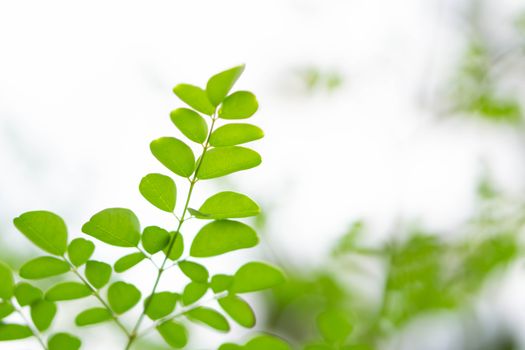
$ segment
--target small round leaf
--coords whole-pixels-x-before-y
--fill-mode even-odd
[[[230,326],[228,322],[224,316],[218,312],[210,308],[204,307],[199,307],[194,309],[187,312],[186,316],[192,321],[204,324],[218,331],[223,332],[227,332],[230,330]]]
[[[48,350],[79,350],[81,346],[81,340],[76,337],[70,334],[66,333],[56,333],[49,339],[48,344]]]
[[[152,154],[166,167],[174,173],[182,177],[190,177],[193,173],[195,169],[195,157],[190,147],[183,142],[173,137],[162,137],[151,142],[150,147]]]
[[[171,178],[165,175],[154,173],[145,176],[142,179],[139,186],[139,190],[145,199],[158,208],[167,212],[173,212],[175,208],[177,191],[175,183]]]
[[[246,91],[238,91],[226,97],[226,98],[223,102],[218,114],[220,118],[225,119],[243,119],[251,117],[258,109],[258,103],[256,98],[254,94],[250,92]]]
[[[251,262],[244,265],[234,274],[232,286],[230,287],[230,291],[234,293],[246,293],[264,290],[278,285],[284,282],[284,274],[278,269],[265,263],[259,262]]]
[[[108,300],[111,307],[116,314],[121,314],[129,310],[139,302],[141,295],[140,291],[134,285],[119,281],[114,283],[109,287],[108,292]]]
[[[114,267],[115,271],[119,273],[123,272],[131,268],[139,263],[145,259],[147,257],[141,252],[136,252],[122,257],[115,262]]]
[[[263,130],[256,126],[255,125],[239,123],[233,123],[222,126],[218,128],[211,134],[209,143],[214,147],[221,147],[237,145],[257,140],[263,138],[264,134]]]
[[[81,283],[73,282],[63,282],[52,287],[45,293],[45,298],[50,301],[62,301],[78,299],[86,297],[92,294],[91,290],[85,285]]]
[[[14,224],[19,231],[23,234],[37,246],[49,253],[55,255],[62,255],[66,252],[67,246],[67,228],[62,218],[52,212],[46,211],[30,211],[32,212],[27,212],[14,219]]]
[[[41,332],[47,330],[50,326],[55,316],[57,311],[57,307],[54,303],[47,300],[39,300],[31,305],[30,311],[31,317],[36,328]]]
[[[167,344],[174,348],[182,348],[186,346],[188,338],[186,329],[182,324],[172,321],[168,321],[163,323],[156,327],[157,330]]]
[[[246,66],[243,64],[221,72],[213,76],[208,80],[206,88],[206,92],[211,103],[215,106],[219,105],[224,99],[243,72]]]
[[[86,263],[92,255],[95,249],[94,243],[86,239],[82,238],[76,238],[69,243],[68,250],[68,255],[70,260],[73,265],[77,267],[82,265]]]
[[[208,132],[208,126],[204,118],[196,112],[190,109],[184,108],[179,108],[171,112],[170,117],[172,121],[179,130],[189,139],[194,142],[202,144],[206,140]]]
[[[215,112],[215,108],[210,101],[205,91],[199,87],[193,85],[187,84],[179,84],[173,88],[173,91],[181,100],[194,109],[207,115],[211,115]]]
[[[62,260],[49,256],[44,256],[36,258],[25,263],[20,269],[19,273],[22,278],[29,279],[40,279],[58,275],[68,272],[70,268],[69,264]]]
[[[245,195],[230,191],[224,191],[209,197],[199,209],[198,212],[204,215],[204,219],[216,219],[239,218],[254,216],[260,214],[260,208],[254,201]],[[199,217],[199,213],[195,216]]]
[[[214,148],[205,153],[200,166],[197,176],[200,179],[211,179],[227,175],[236,172],[253,168],[259,165],[262,161],[260,155],[256,152],[250,149],[238,146]]]
[[[86,223],[82,226],[82,232],[94,237],[108,244],[123,247],[134,247],[138,245],[140,238],[140,224],[137,217],[131,210],[123,208],[110,208],[101,211],[96,214]]]
[[[155,226],[149,226],[144,229],[142,236],[142,244],[145,250],[150,254],[154,254],[160,251],[166,247],[169,243],[170,238],[170,234],[165,230],[159,227]]]
[[[248,303],[239,297],[235,295],[229,295],[218,300],[218,301],[223,310],[234,320],[240,325],[247,328],[252,328],[255,324],[255,315],[252,309]]]
[[[86,326],[100,323],[111,319],[112,317],[110,312],[106,308],[99,307],[95,308],[87,309],[76,316],[75,321],[76,326]]]
[[[112,273],[112,269],[110,265],[106,263],[98,261],[91,260],[86,263],[85,271],[85,275],[87,279],[91,284],[94,288],[99,289],[105,286],[109,281]]]

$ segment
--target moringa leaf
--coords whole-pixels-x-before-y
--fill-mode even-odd
[[[119,281],[114,283],[109,287],[108,292],[108,301],[112,309],[115,313],[120,314],[124,313],[134,307],[140,300],[141,294],[137,287],[131,284]]]
[[[179,299],[180,296],[178,294],[170,292],[158,292],[153,295],[153,297],[148,297],[145,302],[145,305],[148,305],[146,312],[145,312],[148,317],[153,320],[157,320],[162,318],[170,314],[175,309],[176,303]]]
[[[74,266],[78,267],[86,263],[92,255],[95,249],[94,243],[86,239],[82,238],[76,238],[69,243],[68,250],[68,255],[71,262]]]
[[[112,269],[110,265],[106,263],[98,261],[91,260],[86,263],[85,271],[84,272],[87,279],[90,283],[95,289],[100,289],[106,285],[109,281],[112,273]]]
[[[210,179],[220,177],[236,172],[253,168],[259,165],[262,161],[260,155],[256,152],[250,149],[238,146],[231,146],[227,147],[213,148],[205,153],[200,166],[197,176],[200,179]]]
[[[47,330],[50,326],[55,316],[57,311],[57,307],[54,303],[47,300],[39,300],[31,305],[30,311],[31,317],[36,328],[41,332]]]
[[[131,268],[139,263],[145,259],[147,257],[141,252],[136,252],[122,257],[115,262],[114,266],[115,272],[119,273],[123,272]]]
[[[11,303],[6,301],[7,302],[0,302],[0,321],[4,318],[12,314],[15,310],[15,309]]]
[[[224,343],[217,349],[220,350],[243,350],[244,348],[245,347],[232,343]]]
[[[223,119],[243,119],[251,117],[258,109],[258,103],[256,98],[254,94],[248,91],[237,91],[230,95],[224,100],[220,109],[218,113],[219,117]]]
[[[224,316],[215,310],[210,308],[204,307],[198,307],[185,313],[186,316],[192,321],[204,324],[218,331],[223,332],[227,332],[230,330],[230,326],[228,322]]]
[[[123,247],[134,247],[138,245],[140,238],[140,224],[137,217],[131,210],[123,208],[108,208],[110,209],[105,209],[93,215],[89,221],[83,225],[82,230],[84,233],[94,237],[108,244]]]
[[[174,173],[182,177],[190,177],[193,173],[195,169],[195,157],[190,147],[183,142],[173,137],[161,137],[151,142],[150,147],[152,153],[155,157],[158,160],[166,167]]]
[[[291,346],[281,339],[277,337],[269,335],[261,335],[252,339],[247,343],[245,344],[244,349],[247,350],[270,350],[268,349],[277,350],[292,350]]]
[[[175,240],[172,245],[171,250],[168,257],[170,260],[174,260],[174,261],[178,259],[182,256],[184,249],[184,242],[182,234],[174,232],[169,232],[170,238],[175,236]],[[169,247],[168,245],[164,250],[164,253],[167,254],[167,251]]]
[[[17,324],[10,324],[0,323],[0,341],[7,341],[14,340],[23,339],[33,336],[32,332],[28,326]]]
[[[207,270],[204,266],[194,262],[188,261],[182,261],[178,263],[178,265],[181,271],[189,278],[193,281],[202,283],[206,283],[208,280],[209,274]]]
[[[227,296],[219,299],[218,302],[224,311],[234,320],[240,325],[247,328],[251,328],[254,327],[256,321],[254,312],[248,303],[239,297],[231,294]]]
[[[94,308],[88,309],[77,315],[75,319],[75,324],[78,326],[86,326],[101,323],[105,321],[110,320],[112,317],[111,313],[105,308],[101,307]]]
[[[345,341],[350,334],[353,328],[346,315],[342,312],[335,310],[328,310],[320,314],[317,319],[317,325],[321,333],[325,340],[331,343],[339,343]]]
[[[169,243],[170,237],[169,232],[157,226],[149,226],[144,229],[142,236],[142,244],[145,250],[150,254],[154,254],[164,249]]]
[[[260,214],[260,208],[254,201],[245,195],[230,191],[225,191],[216,194],[208,198],[199,209],[196,217],[206,219],[216,219],[239,218],[254,216]]]
[[[214,147],[221,147],[237,145],[253,141],[260,139],[264,137],[264,132],[260,128],[256,126],[251,124],[239,123],[231,123],[218,128],[211,134],[210,139],[210,145]]]
[[[206,91],[196,86],[188,84],[179,84],[173,88],[173,92],[184,102],[191,107],[198,111],[207,115],[211,115],[215,112],[215,108],[212,104],[208,98]]]
[[[62,301],[78,299],[86,297],[92,294],[91,290],[85,285],[81,283],[75,282],[62,282],[52,287],[47,291],[45,295],[45,299],[52,301]]]
[[[142,178],[139,186],[139,190],[143,197],[156,207],[167,212],[173,212],[175,208],[177,192],[175,182],[169,177],[165,175],[155,173],[151,173]]]
[[[200,144],[204,143],[207,137],[208,131],[208,126],[205,120],[201,115],[194,111],[190,109],[184,108],[179,108],[171,112],[170,117],[172,121],[179,130],[190,140]]]
[[[46,211],[30,211],[32,212],[27,212],[14,219],[14,224],[18,230],[37,246],[47,252],[54,255],[62,255],[66,252],[67,246],[67,228],[62,218],[52,212]]]
[[[48,256],[44,256],[36,258],[25,263],[20,269],[19,274],[22,278],[29,279],[40,279],[58,275],[65,273],[70,271],[70,267],[68,263],[64,261],[54,257]]]
[[[264,290],[265,289],[271,288],[284,282],[284,274],[278,269],[265,263],[259,262],[251,262],[242,266],[234,275],[232,284],[229,290],[233,293],[246,293]]]
[[[207,283],[194,282],[192,281],[184,288],[182,296],[182,303],[186,306],[190,305],[194,303],[203,297],[206,293],[208,289]]]
[[[38,300],[42,299],[43,293],[39,288],[35,287],[28,283],[24,282],[21,282],[16,285],[14,292],[16,299],[20,306],[25,306],[30,305]]]
[[[190,255],[194,257],[210,257],[220,255],[231,251],[253,247],[258,244],[258,238],[255,231],[249,226],[241,222],[228,220],[218,220],[203,226],[194,239],[190,251]]]
[[[70,334],[66,333],[55,333],[48,341],[48,350],[79,350],[81,346],[81,340],[76,337]]]
[[[168,345],[174,348],[182,348],[186,346],[188,339],[186,328],[182,324],[172,321],[167,321],[156,327],[156,328],[159,333]]]
[[[214,293],[219,293],[228,290],[231,285],[233,281],[233,276],[222,274],[218,274],[211,277],[210,286]]]
[[[229,69],[221,72],[213,76],[208,80],[206,88],[206,92],[209,99],[214,106],[218,106],[222,102],[229,92],[235,83],[242,74],[245,68],[244,64]]]
[[[10,299],[13,296],[15,284],[13,274],[10,267],[6,264],[0,261],[0,298],[6,300]]]

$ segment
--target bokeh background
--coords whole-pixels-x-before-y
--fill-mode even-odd
[[[255,91],[261,107],[254,120],[267,134],[256,148],[263,156],[263,165],[255,171],[240,173],[200,187],[195,199],[196,204],[218,189],[239,189],[260,202],[265,214],[252,224],[259,226],[264,244],[257,255],[280,264],[289,274],[290,284],[258,300],[259,328],[279,334],[299,347],[318,340],[314,317],[327,306],[347,310],[354,325],[354,342],[379,349],[525,349],[525,279],[520,236],[525,217],[525,134],[523,110],[525,94],[525,2],[516,0],[405,0],[401,2],[373,0],[160,1],[0,1],[0,258],[16,266],[35,250],[12,226],[12,218],[27,210],[48,209],[65,217],[72,235],[80,235],[80,227],[94,213],[106,207],[126,206],[138,213],[143,224],[175,225],[141,198],[137,184],[146,173],[163,170],[149,153],[149,141],[161,136],[178,134],[169,119],[169,112],[181,104],[170,91],[179,81],[203,85],[212,74],[243,62],[248,66],[237,88]],[[86,350],[122,341],[110,330],[87,329]],[[196,329],[206,335],[193,340],[191,349],[211,349],[222,336]],[[149,285],[152,273],[145,267],[125,277],[139,284]],[[217,264],[217,270],[238,265],[245,255],[241,252]],[[29,349],[34,343],[1,343],[1,349]],[[114,249],[98,251],[101,258],[112,260]],[[231,339],[244,336],[238,328]],[[65,314],[60,322],[71,323]]]

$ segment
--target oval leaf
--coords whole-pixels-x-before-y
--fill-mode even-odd
[[[270,288],[280,284],[284,281],[284,274],[278,269],[265,263],[259,262],[251,262],[244,265],[235,273],[230,291],[234,293],[245,293],[258,291]]]
[[[177,192],[175,182],[169,177],[161,174],[153,173],[145,176],[142,179],[139,186],[139,190],[145,199],[161,210],[168,212],[173,212],[175,208]]]
[[[140,238],[140,224],[136,216],[131,210],[123,208],[110,208],[101,211],[94,215],[88,222],[83,225],[82,230],[84,233],[94,237],[108,244],[123,247],[134,247],[138,245]]]
[[[10,302],[0,302],[0,320],[12,314],[15,310],[13,306]]]
[[[353,328],[346,315],[340,311],[334,310],[329,310],[320,314],[317,320],[317,324],[319,329],[325,340],[331,343],[339,342],[343,342],[350,334]]]
[[[82,265],[86,263],[92,255],[95,249],[94,243],[90,241],[83,238],[77,238],[70,242],[68,249],[68,255],[70,260],[73,265],[77,267]]]
[[[74,282],[63,282],[52,287],[45,293],[45,298],[50,301],[62,301],[78,299],[86,297],[92,294],[91,290],[85,285],[80,283]]]
[[[256,98],[254,94],[250,92],[246,91],[237,91],[226,98],[223,102],[218,114],[220,118],[225,119],[243,119],[251,117],[258,109],[258,103]]]
[[[0,323],[0,341],[6,341],[22,339],[30,337],[33,335],[29,327],[24,325],[14,324],[4,324]]]
[[[29,279],[40,279],[58,275],[68,272],[70,268],[69,264],[62,260],[49,256],[45,256],[36,258],[25,263],[21,268],[19,273],[22,278]]]
[[[67,228],[62,218],[52,212],[44,211],[30,211],[32,212],[27,212],[14,219],[14,224],[19,231],[23,234],[37,246],[49,253],[55,255],[62,255],[66,252],[67,246]]]
[[[30,312],[33,322],[37,329],[41,332],[47,330],[50,326],[56,314],[57,310],[56,305],[52,302],[45,300],[41,300],[32,304]]]
[[[170,251],[168,257],[171,260],[175,260],[179,259],[182,255],[184,250],[184,243],[183,236],[179,233],[173,232],[169,232],[170,238],[174,236],[174,241]],[[169,246],[167,246],[164,250],[164,254],[168,254],[167,249],[168,251]]]
[[[109,287],[108,292],[108,300],[111,307],[116,314],[121,314],[129,310],[139,302],[141,295],[140,291],[134,285],[119,281],[114,283]]]
[[[230,191],[225,191],[216,194],[207,199],[199,209],[199,212],[203,214],[205,219],[216,219],[239,218],[254,216],[260,214],[260,208],[255,202],[248,197],[242,194]],[[199,217],[198,214],[195,216]]]
[[[208,285],[205,283],[191,282],[184,288],[182,296],[182,301],[183,305],[187,306],[192,304],[201,299],[206,293],[208,289]]]
[[[208,271],[204,266],[194,262],[188,261],[182,261],[178,263],[178,265],[181,271],[189,278],[193,281],[198,282],[205,283],[208,281],[209,275]]]
[[[184,108],[180,108],[171,112],[170,117],[172,121],[179,130],[189,139],[194,142],[202,144],[206,140],[208,132],[208,126],[204,118],[196,112],[190,109]]]
[[[106,263],[98,261],[91,260],[86,263],[85,271],[85,275],[87,279],[91,284],[94,288],[99,289],[105,286],[109,281],[111,276],[112,270],[110,265]]]
[[[157,330],[167,344],[174,348],[182,348],[186,346],[187,342],[187,332],[185,328],[182,324],[177,323],[173,321],[168,321],[163,323],[156,327]]]
[[[153,294],[153,297],[149,297],[145,302],[145,305],[147,305],[146,314],[149,318],[153,320],[157,320],[170,314],[175,309],[176,303],[179,298],[178,294],[170,292],[161,292]]]
[[[236,146],[226,147],[214,148],[206,152],[200,166],[197,176],[200,179],[209,179],[224,176],[235,172],[253,168],[259,165],[262,161],[260,155],[256,152],[247,148]]]
[[[191,148],[181,141],[172,137],[162,137],[151,142],[150,147],[152,153],[163,165],[176,174],[183,177],[190,177],[193,173],[195,169],[195,157]]]
[[[199,87],[193,85],[187,84],[179,84],[173,88],[173,91],[181,100],[194,109],[207,115],[211,115],[215,112],[215,108],[212,104],[208,98],[207,94],[204,90]]]
[[[78,326],[86,326],[95,324],[103,322],[111,319],[112,317],[110,312],[105,308],[100,307],[98,308],[92,308],[84,311],[77,315],[75,319],[75,324]]]
[[[39,288],[35,287],[30,284],[25,282],[21,282],[16,285],[14,293],[18,303],[22,306],[30,305],[38,300],[42,299],[43,293]]]
[[[210,286],[212,289],[214,293],[219,293],[228,290],[231,285],[233,280],[233,276],[222,274],[216,274],[218,275],[214,275],[211,279]]]
[[[114,268],[116,272],[120,273],[125,271],[131,268],[139,263],[145,259],[147,257],[141,252],[137,252],[125,256],[117,260],[118,261],[114,264]]]
[[[230,330],[230,326],[228,322],[224,316],[218,312],[210,308],[204,307],[199,307],[194,309],[187,312],[186,315],[190,320],[195,322],[202,323],[218,331],[224,332],[228,332]]]
[[[245,350],[266,350],[270,349],[275,350],[292,350],[291,346],[281,339],[274,336],[266,335],[262,335],[254,338],[249,341],[244,347]]]
[[[13,273],[8,265],[0,261],[0,298],[6,300],[10,299],[13,295],[14,291],[14,284],[15,286],[14,280]]]
[[[231,146],[245,143],[257,140],[263,138],[264,134],[263,130],[256,126],[255,125],[239,123],[233,123],[222,126],[217,129],[211,134],[209,142],[211,146],[216,147],[220,147]]]
[[[235,295],[229,295],[218,300],[218,301],[223,310],[234,320],[240,325],[247,328],[252,328],[255,324],[255,315],[252,309],[248,303],[239,297]]]
[[[213,76],[208,80],[206,88],[206,92],[211,103],[215,106],[219,105],[224,99],[243,72],[246,66],[243,64],[224,71],[217,74]]]
[[[144,229],[142,237],[142,244],[144,248],[148,253],[153,254],[157,253],[163,249],[169,244],[170,236],[168,231],[156,226],[149,226]]]
[[[50,338],[48,342],[48,350],[79,350],[81,346],[81,340],[76,337],[70,334],[66,333],[57,333]]]

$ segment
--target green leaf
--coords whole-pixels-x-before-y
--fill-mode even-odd
[[[49,256],[44,256],[36,258],[25,263],[20,269],[19,274],[22,278],[29,279],[40,279],[58,275],[68,272],[70,268],[69,264],[62,260]]]
[[[27,338],[32,336],[32,332],[31,332],[30,328],[24,325],[14,324],[6,324],[0,323],[0,341],[6,341],[22,339]]]
[[[260,335],[250,340],[244,347],[245,350],[269,350],[267,349],[276,350],[292,350],[289,344],[281,339],[274,336],[266,335]]]
[[[320,314],[317,320],[317,324],[320,331],[322,335],[327,341],[331,343],[342,342],[349,336],[353,328],[346,315],[342,312],[335,310],[329,310]]]
[[[206,88],[206,92],[209,99],[214,106],[218,106],[222,102],[245,69],[245,65],[243,64],[224,71],[217,74],[211,77],[208,81]]]
[[[335,350],[335,348],[329,345],[323,344],[311,344],[306,346],[305,346],[304,350]]]
[[[182,302],[185,307],[194,303],[203,297],[206,293],[208,289],[208,285],[206,283],[194,282],[190,282],[183,290],[182,298]]]
[[[70,334],[66,333],[56,333],[49,339],[48,344],[48,350],[79,350],[81,346],[81,340],[76,337]]]
[[[171,112],[170,117],[172,121],[175,125],[186,137],[192,141],[201,144],[206,140],[208,132],[208,126],[205,120],[201,115],[194,111],[190,109],[184,108],[179,108]]]
[[[145,302],[145,305],[148,305],[146,312],[146,314],[149,318],[153,320],[157,320],[170,314],[175,309],[176,303],[179,299],[179,295],[175,293],[169,292],[161,292],[153,294],[153,297],[149,297]]]
[[[227,97],[223,102],[218,114],[220,118],[225,119],[243,119],[251,117],[258,109],[258,103],[256,98],[254,94],[250,92],[246,91],[237,91]]]
[[[259,206],[251,199],[245,195],[230,191],[225,191],[216,194],[208,198],[199,209],[198,212],[204,215],[202,218],[194,214],[197,218],[212,219],[243,218],[257,215],[261,212]]]
[[[168,257],[169,259],[174,261],[178,259],[182,256],[184,249],[184,243],[182,234],[174,232],[169,232],[170,238],[175,236],[175,240],[173,244],[170,252]],[[169,247],[168,245],[164,250],[164,253],[167,254],[167,251]]]
[[[190,251],[190,255],[194,257],[210,257],[220,255],[231,251],[253,247],[258,244],[258,238],[256,232],[249,226],[241,222],[228,220],[218,220],[203,226],[194,239]]]
[[[155,157],[158,160],[166,167],[174,173],[182,177],[190,177],[193,173],[195,169],[195,157],[190,147],[183,142],[173,137],[162,137],[151,142],[150,147],[152,153]]]
[[[239,123],[233,123],[222,126],[218,128],[211,134],[210,139],[210,145],[214,147],[220,147],[231,146],[245,143],[257,140],[263,138],[264,134],[263,130],[256,126],[255,125]]]
[[[39,288],[35,287],[28,283],[24,282],[21,282],[16,285],[14,292],[16,299],[20,306],[25,306],[29,305],[42,298],[43,292]]]
[[[182,324],[177,323],[173,321],[168,321],[163,323],[156,327],[159,333],[168,345],[174,348],[182,348],[186,346],[187,342],[187,332],[185,328]]]
[[[112,269],[110,265],[106,263],[98,261],[91,260],[86,263],[85,271],[85,275],[87,279],[95,289],[100,289],[106,285],[109,281],[112,273]]]
[[[243,350],[244,348],[245,347],[232,343],[224,343],[217,349],[220,350]]]
[[[198,174],[197,173],[199,179],[211,179],[227,175],[235,172],[253,168],[259,165],[262,161],[260,155],[256,152],[250,149],[238,146],[226,147],[214,148],[206,152],[202,161]]]
[[[276,268],[265,263],[259,262],[251,262],[244,265],[235,273],[232,285],[230,291],[234,293],[246,293],[258,291],[271,288],[284,282],[284,276],[282,272]]]
[[[18,230],[37,246],[49,253],[55,255],[62,255],[66,252],[67,246],[67,228],[62,218],[52,212],[44,211],[30,211],[32,212],[27,212],[14,219],[14,224]]]
[[[115,262],[114,267],[115,271],[119,273],[123,272],[131,268],[139,263],[145,259],[147,257],[141,252],[136,252],[122,257]]]
[[[12,304],[8,302],[0,302],[0,320],[12,314],[15,310]]]
[[[209,275],[208,271],[204,266],[194,262],[188,261],[182,261],[178,263],[178,265],[181,271],[189,278],[193,281],[202,283],[206,283],[208,281]]]
[[[52,302],[45,300],[41,300],[32,304],[30,312],[33,322],[37,329],[41,332],[47,330],[50,326],[56,314],[57,310],[56,305]]]
[[[81,283],[75,282],[63,282],[52,287],[45,293],[45,298],[50,301],[62,301],[78,299],[86,297],[92,294],[91,290],[85,285]]]
[[[142,237],[142,244],[145,250],[150,254],[154,254],[162,250],[169,244],[170,236],[168,231],[156,226],[149,226],[144,229]]]
[[[177,191],[175,182],[168,176],[156,173],[151,173],[142,178],[139,186],[139,190],[143,197],[156,207],[167,212],[173,212],[175,208]]]
[[[254,313],[252,309],[248,303],[239,297],[235,295],[229,295],[218,300],[218,301],[223,310],[234,320],[240,325],[244,327],[251,328],[254,326],[256,321]]]
[[[204,307],[199,307],[194,309],[187,312],[186,315],[191,321],[202,323],[218,331],[224,332],[228,332],[230,329],[229,323],[223,315],[216,311],[210,308]]]
[[[14,284],[15,286],[13,274],[10,267],[6,264],[0,261],[0,298],[6,300],[10,299],[13,295],[14,291]]]
[[[111,319],[112,317],[111,313],[105,308],[101,307],[94,308],[88,309],[77,315],[75,319],[75,324],[78,326],[86,326],[101,323]]]
[[[68,247],[68,255],[71,262],[74,266],[78,267],[86,263],[92,255],[95,249],[94,243],[86,239],[82,238],[77,238],[71,241]]]
[[[141,293],[134,285],[119,281],[114,283],[109,287],[108,292],[108,300],[111,307],[116,314],[121,314],[129,310],[136,305],[139,301],[141,297]]]
[[[140,238],[140,224],[136,216],[131,210],[122,208],[110,208],[101,211],[96,214],[86,223],[82,226],[82,232],[94,237],[108,244],[123,247],[134,247],[138,245]]]
[[[215,112],[215,108],[210,101],[205,91],[199,87],[193,85],[187,84],[179,84],[173,88],[173,91],[181,100],[194,109],[207,115],[211,115]]]
[[[231,285],[233,281],[233,276],[221,274],[217,274],[217,275],[212,276],[210,284],[211,289],[215,292],[213,293],[219,293],[228,290]]]

